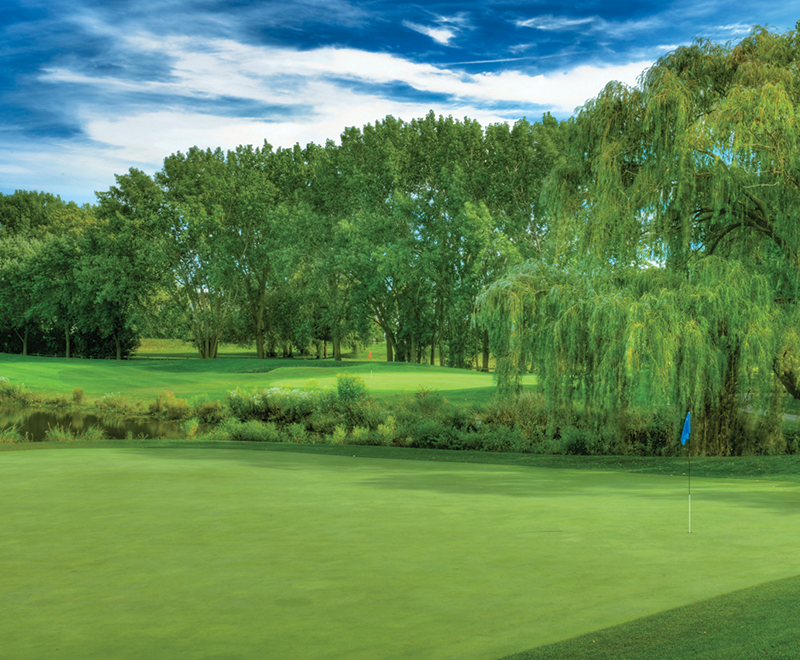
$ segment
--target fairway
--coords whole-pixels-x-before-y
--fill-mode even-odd
[[[0,354],[0,376],[7,377],[13,385],[24,383],[27,388],[45,396],[70,395],[75,387],[83,388],[88,399],[97,399],[108,393],[119,393],[131,401],[149,402],[167,390],[179,397],[218,400],[224,399],[231,390],[240,387],[248,391],[254,388],[284,387],[304,389],[335,388],[337,373],[346,372],[363,378],[368,392],[379,399],[417,391],[421,388],[434,390],[460,404],[483,404],[495,395],[496,388],[491,375],[474,371],[425,365],[371,361],[355,361],[271,359],[263,360],[233,357],[214,360],[189,359],[116,361],[34,357]],[[534,376],[526,376],[525,384],[533,384]]]
[[[379,459],[333,456],[239,449],[68,449],[0,453],[0,612],[0,644],[9,658],[120,658],[165,657],[219,658],[471,658],[489,660],[750,586],[800,574],[800,484],[774,481],[693,479],[693,534],[686,533],[686,485],[685,478],[596,471]]]

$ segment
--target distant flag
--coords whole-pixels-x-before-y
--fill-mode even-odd
[[[369,354],[368,359],[371,359],[372,355],[372,353],[370,350]]]
[[[681,442],[684,446],[689,439],[690,433],[690,413],[687,413],[685,420],[681,437]]]

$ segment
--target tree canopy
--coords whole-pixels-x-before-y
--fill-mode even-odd
[[[774,427],[776,410],[767,405],[779,381],[794,397],[800,395],[797,286],[800,281],[800,158],[798,154],[798,31],[778,35],[757,27],[741,43],[721,45],[701,40],[668,54],[643,74],[636,88],[612,82],[568,121],[565,153],[550,178],[544,195],[552,224],[553,267],[529,264],[491,286],[481,300],[483,322],[491,329],[503,366],[498,371],[504,388],[515,391],[520,372],[533,362],[554,405],[574,389],[580,390],[590,411],[594,407],[605,415],[623,412],[634,396],[698,411],[702,421],[702,446],[721,454],[743,451],[741,430],[748,408],[771,412]]]

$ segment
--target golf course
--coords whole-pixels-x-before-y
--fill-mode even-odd
[[[800,651],[796,622],[800,613],[800,464],[795,456],[692,459],[692,533],[688,533],[686,458],[558,456],[372,446],[210,441],[200,438],[0,444],[0,611],[0,645],[8,658],[443,658],[539,660],[547,658],[797,658]],[[52,396],[82,386],[88,400],[114,390],[144,402],[167,388],[183,397],[214,399],[233,387],[334,388],[337,372],[358,373],[372,396],[389,398],[425,386],[468,404],[486,401],[493,389],[491,375],[416,365],[325,361],[186,360],[88,361],[1,355],[0,371],[5,377]]]

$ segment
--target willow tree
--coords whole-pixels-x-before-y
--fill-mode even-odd
[[[702,40],[668,54],[643,74],[636,88],[614,82],[577,112],[568,124],[568,154],[553,174],[546,194],[562,281],[521,270],[495,285],[483,298],[483,314],[503,355],[507,380],[524,366],[525,341],[536,354],[544,382],[561,380],[562,390],[580,381],[587,404],[619,411],[634,391],[655,397],[669,382],[669,401],[680,406],[690,405],[702,415],[703,443],[713,452],[728,453],[750,396],[770,396],[779,382],[795,397],[800,397],[800,344],[797,289],[800,278],[800,162],[798,155],[800,88],[795,73],[800,57],[798,30],[778,35],[757,27],[741,43],[721,45]],[[500,311],[504,305],[511,317],[504,325]],[[522,320],[516,310],[534,315]]]

